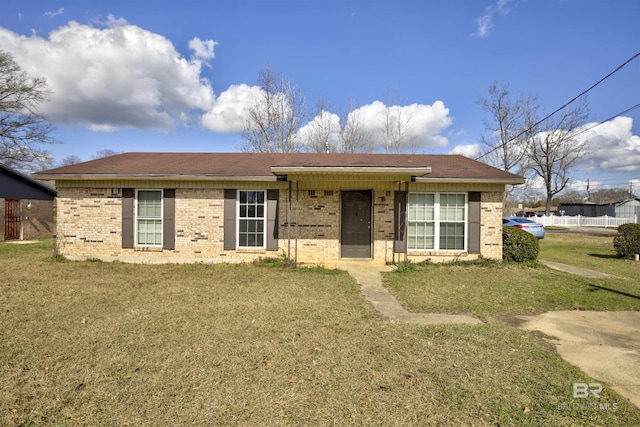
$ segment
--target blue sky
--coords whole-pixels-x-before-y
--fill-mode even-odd
[[[242,142],[238,131],[258,78],[267,65],[276,73],[283,73],[301,89],[312,106],[320,96],[340,114],[351,102],[371,116],[392,104],[403,105],[421,127],[421,153],[472,153],[483,131],[483,111],[476,102],[493,82],[508,82],[513,93],[536,94],[542,110],[549,113],[584,90],[640,51],[640,2],[632,0],[506,0],[414,1],[402,0],[344,1],[270,0],[152,2],[144,1],[41,1],[5,0],[0,15],[0,49],[8,50],[25,70],[47,77],[53,99],[42,109],[57,128],[55,135],[63,144],[48,147],[57,160],[74,154],[87,161],[97,150],[136,151],[238,151]],[[640,185],[640,108],[586,132],[591,151],[575,172],[575,186],[579,189],[589,177],[592,187]],[[640,58],[635,59],[589,93],[592,123],[602,121],[640,103]]]

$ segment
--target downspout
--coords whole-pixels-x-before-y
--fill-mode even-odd
[[[398,227],[398,231],[400,231],[398,225],[394,223],[394,239],[393,250],[392,263],[395,265],[399,264],[400,259],[400,255],[398,253],[398,263],[396,263],[395,258],[396,252],[396,245],[397,237],[399,237],[400,236],[395,236],[395,228]],[[394,205],[394,217],[395,217],[394,221],[396,221],[400,222],[400,208],[401,204],[399,202],[397,206]],[[401,181],[398,181],[398,192],[401,192]]]
[[[289,186],[288,193],[287,221],[287,241],[288,239],[287,246],[287,265],[291,265],[291,225],[292,217],[291,219],[292,211],[291,207],[292,199],[292,181],[288,181]]]
[[[296,266],[297,268],[298,258],[298,249],[299,227],[299,181],[296,181],[296,226],[295,247],[295,257],[294,266]]]
[[[404,264],[408,263],[408,214],[409,208],[408,204],[409,186],[409,181],[405,181],[405,208],[406,210],[405,215],[404,228],[403,232],[405,237],[404,242]]]

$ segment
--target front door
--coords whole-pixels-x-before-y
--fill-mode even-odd
[[[343,191],[341,194],[341,258],[371,258],[371,237],[372,193],[370,190],[359,190],[357,191]]]
[[[20,221],[21,217],[20,210],[20,201],[13,199],[5,199],[5,223],[4,236],[5,240],[11,240],[20,239],[20,230],[21,226]]]

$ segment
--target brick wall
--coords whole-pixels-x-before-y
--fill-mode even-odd
[[[502,230],[503,202],[504,192],[484,192],[481,196],[481,254],[487,258],[502,259]]]
[[[332,263],[340,260],[340,191],[345,188],[343,181],[317,183],[307,183],[292,192],[290,206],[287,183],[279,183],[279,251],[254,250],[250,249],[233,251],[223,250],[224,188],[245,188],[260,189],[275,188],[276,183],[264,183],[250,187],[245,184],[231,183],[211,184],[211,188],[178,188],[189,183],[173,183],[166,188],[176,188],[175,203],[175,250],[165,250],[158,248],[125,249],[121,248],[122,190],[116,187],[90,188],[71,187],[67,184],[58,187],[57,211],[57,233],[60,253],[70,258],[95,258],[145,262],[161,261],[180,262],[204,261],[209,262],[230,262],[249,261],[258,257],[290,256],[302,263]],[[393,254],[394,211],[393,192],[397,185],[392,182],[373,183],[373,214],[372,229],[374,262],[383,263],[404,259],[404,255]],[[472,192],[481,189],[500,191],[483,191],[481,203],[481,252],[483,256],[496,258],[501,257],[502,188],[496,185],[487,187],[473,187]],[[448,185],[421,186],[417,191],[461,191],[470,185]],[[425,258],[448,259],[453,256],[474,257],[476,255],[432,253],[408,256],[413,262]],[[147,184],[138,183],[138,188],[149,188]]]

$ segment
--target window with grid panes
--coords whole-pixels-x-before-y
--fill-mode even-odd
[[[265,205],[265,191],[250,191],[240,190],[238,197],[239,208],[238,219],[238,247],[243,248],[265,248],[265,214],[266,210]]]
[[[162,190],[138,190],[136,201],[136,226],[137,230],[136,235],[136,244],[140,246],[161,246],[163,239],[162,232],[163,228],[162,219]]]
[[[410,193],[408,199],[408,250],[433,250],[437,251],[458,250],[464,250],[465,244],[466,198],[465,194],[429,193]]]

